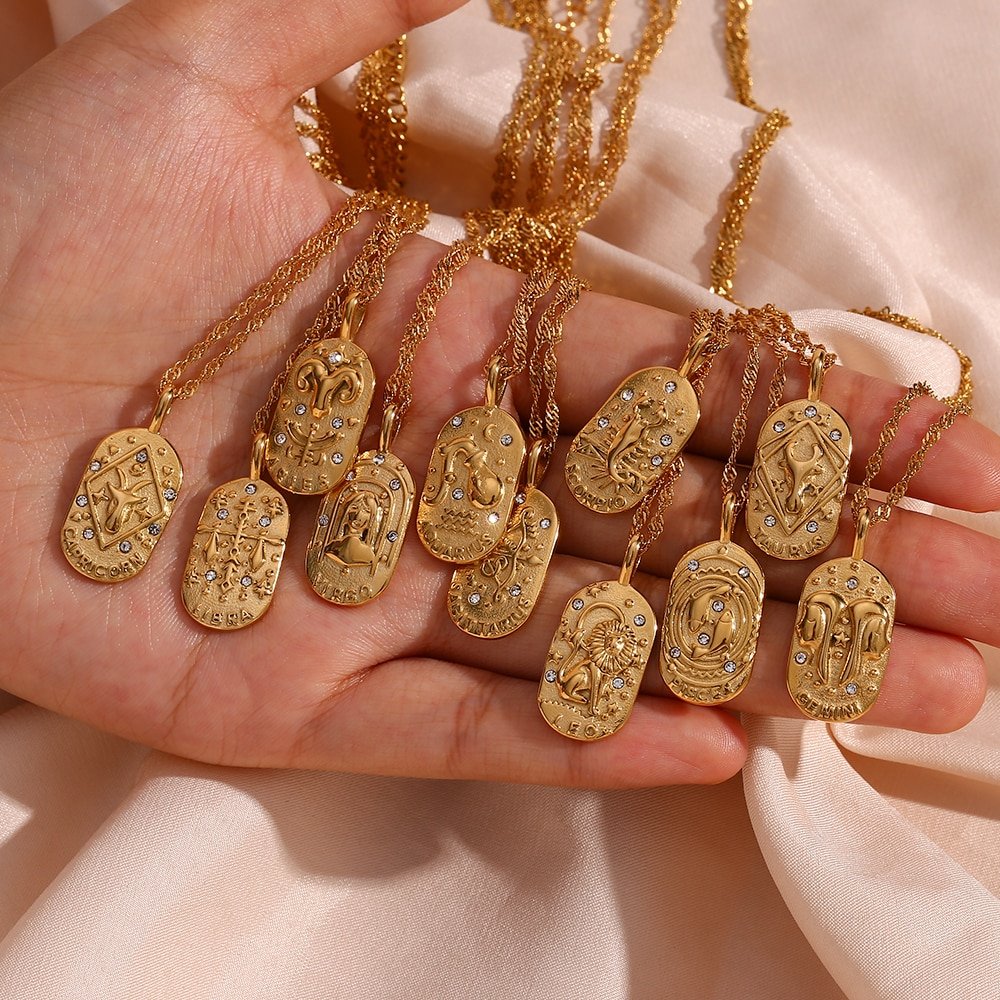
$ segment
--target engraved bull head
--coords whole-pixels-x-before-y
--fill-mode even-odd
[[[310,358],[301,364],[296,373],[296,386],[303,391],[312,389],[311,409],[314,417],[319,418],[329,412],[334,398],[345,405],[357,400],[363,386],[363,381],[359,373],[350,366],[337,367],[332,372],[320,358]]]
[[[812,451],[808,458],[800,458],[795,453],[796,439],[790,439],[786,444],[784,450],[784,466],[789,489],[789,494],[785,501],[786,511],[790,514],[797,514],[801,511],[805,497],[809,493],[815,492],[816,488],[811,479],[819,471],[824,452],[814,440],[812,444]]]

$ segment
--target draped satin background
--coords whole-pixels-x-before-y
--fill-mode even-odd
[[[145,998],[420,998],[612,998],[996,1000],[1000,991],[1000,664],[990,652],[991,689],[975,722],[949,737],[748,716],[752,753],[743,774],[721,786],[620,793],[217,768],[155,753],[13,699],[0,703],[0,993],[18,1000]],[[953,388],[957,366],[940,344],[843,313],[843,307],[890,304],[950,332],[976,359],[978,418],[996,425],[1000,394],[996,165],[1000,158],[1000,23],[993,0],[917,5],[910,0],[759,0],[751,21],[758,100],[787,108],[795,123],[769,155],[749,222],[736,291],[748,303],[777,302],[854,367],[907,382],[927,376],[943,391]],[[681,312],[716,302],[704,286],[722,195],[755,115],[733,101],[724,76],[719,2],[689,0],[642,95],[630,156],[614,192],[580,244],[579,268],[598,288]],[[496,136],[523,58],[523,38],[490,23],[482,1],[410,36],[411,190],[432,199],[441,237],[456,231],[447,216],[486,201]],[[110,10],[114,0],[48,0],[58,41]],[[350,102],[345,80],[324,85],[335,101]],[[969,518],[981,530],[1000,531],[1000,518]]]

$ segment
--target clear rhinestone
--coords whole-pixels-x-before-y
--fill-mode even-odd
[[[265,515],[260,518],[258,523],[262,527],[266,528],[270,526],[272,522],[270,517]]]
[[[100,461],[94,460],[89,467],[92,472],[96,472],[100,470],[102,466]]]
[[[842,432],[838,429],[833,429],[830,433],[830,437],[833,441],[838,442],[842,439]]]
[[[722,612],[725,608],[724,602],[720,599],[717,599],[712,602],[712,607],[713,611],[717,612]]]
[[[688,571],[696,571],[700,565],[699,561],[695,559],[690,559],[687,564]]]
[[[697,639],[699,645],[706,646],[710,643],[711,639],[710,634],[702,632],[698,634]]]
[[[325,514],[321,514],[318,518],[318,523],[321,527],[325,527],[329,525],[330,521],[329,516]]]
[[[845,686],[845,690],[849,695],[853,695],[857,693],[858,689],[858,685],[852,682]]]
[[[401,481],[395,478],[389,481],[389,485],[390,489],[395,491],[401,489]]]
[[[500,443],[505,446],[511,445],[513,441],[513,437],[509,434],[504,434],[500,439]]]
[[[248,587],[252,585],[252,578],[248,575],[246,575],[241,578],[240,582],[243,587]]]
[[[82,508],[88,506],[88,498],[84,495],[80,495],[76,497],[75,502],[77,506]]]
[[[459,501],[464,498],[464,490],[460,488],[457,488],[452,491],[452,496],[454,500]]]
[[[90,528],[85,528],[82,533],[83,537],[88,540],[93,539],[95,534],[94,530]]]
[[[391,543],[396,542],[399,536],[397,531],[392,530],[387,533],[387,540]]]
[[[257,491],[257,487],[254,483],[250,483],[245,486],[245,493],[249,495],[254,495]]]
[[[287,442],[287,438],[286,433],[280,432],[275,435],[275,442],[279,445],[283,445]]]
[[[806,528],[809,533],[817,533],[819,526],[817,521],[811,520],[806,524]]]
[[[307,409],[305,405],[299,402],[294,409],[296,414],[301,416],[305,414]]]
[[[337,416],[332,421],[332,426],[334,429],[338,429],[342,428],[344,423],[343,418]]]
[[[677,384],[673,381],[670,381],[665,384],[666,393],[671,394],[675,392],[677,388]]]
[[[145,450],[141,450],[136,456],[136,461],[140,463],[144,463],[148,462],[148,454]]]
[[[331,353],[328,357],[329,362],[335,365],[340,364],[343,360],[343,354],[338,351]]]
[[[807,654],[801,650],[795,655],[794,659],[797,664],[802,665],[806,663],[808,658]]]
[[[678,647],[674,646],[669,651],[670,656],[673,658],[680,658],[682,650]]]
[[[118,547],[121,552],[126,554],[130,552],[132,548],[132,546],[130,542],[126,540],[121,542]]]
[[[545,672],[544,676],[546,681],[550,683],[554,682],[557,678],[557,674],[555,670],[550,669]]]
[[[343,463],[344,457],[342,453],[337,452],[333,454],[331,461],[336,465],[339,465]]]
[[[545,530],[550,528],[552,523],[550,518],[544,518],[540,520],[539,524],[542,529]]]
[[[624,688],[625,682],[622,677],[615,677],[612,681],[612,687],[617,690]]]
[[[635,616],[633,620],[636,626],[641,627],[646,624],[646,620],[645,616],[640,614]]]
[[[597,422],[598,427],[601,429],[605,429],[609,426],[610,422],[609,418],[605,417],[600,417]]]
[[[205,574],[205,579],[209,582],[213,582],[217,577],[216,571],[212,570],[208,570]]]
[[[737,663],[732,660],[728,660],[724,662],[723,668],[726,672],[731,674],[736,672],[737,668]]]
[[[499,515],[495,512],[491,512],[487,517],[487,519],[490,524],[494,524],[498,523],[500,519]]]
[[[660,438],[660,442],[661,446],[666,447],[670,447],[673,442],[672,436],[668,433],[664,433]]]
[[[738,574],[741,578],[745,579],[749,578],[751,574],[749,568],[745,566],[743,566],[738,570]]]
[[[509,588],[510,595],[516,598],[520,596],[522,592],[522,588],[518,585],[515,584]]]
[[[581,598],[577,598],[573,600],[571,605],[573,609],[578,611],[584,608],[584,602]]]
[[[515,498],[515,504],[520,505],[525,504],[526,498],[524,493],[518,493]]]
[[[228,518],[230,513],[231,512],[227,509],[224,508],[217,511],[217,515],[216,515],[219,520],[224,520]]]
[[[814,418],[817,414],[817,409],[814,405],[810,405],[805,408],[804,413],[806,417],[810,418]]]
[[[169,503],[175,500],[177,496],[177,492],[172,488],[167,488],[164,492],[164,497]]]
[[[854,590],[859,586],[859,582],[857,578],[853,577],[847,580],[846,585],[849,590]]]
[[[480,594],[478,592],[474,592],[468,596],[468,603],[474,606],[478,606],[481,602],[482,599]]]
[[[663,457],[659,455],[654,455],[651,460],[651,464],[655,467],[660,467],[663,463]]]
[[[373,456],[373,461],[375,465],[380,466],[384,464],[385,460],[385,454],[381,453],[378,453]]]
[[[764,519],[764,524],[768,527],[772,527],[776,526],[777,520],[774,515],[767,515]]]
[[[627,402],[632,400],[634,397],[634,390],[630,388],[625,388],[621,393],[621,399]]]
[[[452,426],[457,428],[461,426],[463,422],[463,418],[459,415],[455,415],[450,421]]]
[[[148,533],[152,536],[156,536],[161,532],[161,526],[155,523],[150,525],[147,529]]]
[[[352,468],[346,475],[345,479],[348,481],[353,481],[356,477],[356,473]]]
[[[779,433],[785,430],[785,426],[786,426],[784,422],[779,420],[774,422],[773,426],[773,430]]]

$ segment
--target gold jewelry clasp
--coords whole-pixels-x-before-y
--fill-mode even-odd
[[[365,315],[365,305],[361,302],[357,292],[351,291],[345,300],[343,317],[339,337],[343,340],[353,340],[363,323]]]
[[[394,404],[388,404],[385,409],[381,424],[379,442],[379,452],[389,452],[400,427],[400,422],[398,412]]]
[[[533,443],[528,453],[526,469],[526,485],[530,488],[537,488],[547,469],[551,453],[546,440],[540,439]]]
[[[852,554],[852,559],[856,561],[863,561],[866,540],[870,525],[870,512],[866,507],[860,511],[857,519],[855,537]]]
[[[630,586],[633,575],[637,569],[641,555],[641,544],[639,536],[637,534],[630,537],[619,577],[619,583],[624,586]]]
[[[825,375],[825,363],[826,351],[821,347],[817,346],[813,352],[810,368],[808,395],[808,400],[814,402],[819,400]]]
[[[496,407],[502,398],[506,387],[506,380],[502,375],[502,357],[496,356],[491,360],[487,372],[485,399],[485,407]]]
[[[678,374],[684,378],[690,378],[691,374],[700,366],[701,356],[711,340],[712,330],[709,326],[693,340],[689,344],[686,354],[678,370]]]
[[[725,496],[723,502],[720,537],[720,542],[727,545],[730,542],[736,518],[736,496],[730,491]]]
[[[151,433],[158,434],[161,428],[163,422],[169,411],[174,398],[173,388],[168,386],[160,396],[155,407],[153,415],[149,424],[148,428]]]
[[[261,473],[266,453],[267,441],[267,435],[262,430],[253,437],[249,479],[258,481],[261,477]]]

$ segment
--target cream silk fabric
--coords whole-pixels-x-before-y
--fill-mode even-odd
[[[983,712],[963,731],[946,737],[748,717],[752,749],[744,774],[719,787],[606,793],[209,767],[154,753],[15,700],[0,716],[0,997],[21,1000],[292,998],[454,998],[792,1000],[997,1000],[1000,991],[1000,665],[991,653],[992,686]],[[987,423],[1000,411],[997,164],[1000,159],[1000,17],[995,0],[919,4],[909,0],[760,0],[752,20],[758,98],[787,108],[795,121],[767,162],[747,232],[737,290],[750,302],[776,301],[856,367],[907,382],[924,375],[949,390],[956,365],[939,345],[840,312],[844,306],[891,303],[952,333],[977,360],[977,413]],[[722,68],[718,3],[688,1],[642,98],[630,157],[613,194],[581,244],[580,268],[598,287],[681,312],[714,302],[703,286],[721,199],[753,115],[731,99]],[[444,216],[485,201],[494,142],[524,55],[521,37],[492,25],[478,0],[468,10],[413,34],[409,80],[413,184]],[[60,41],[107,11],[112,0],[49,0]],[[978,518],[979,530],[1000,530],[998,518]]]

